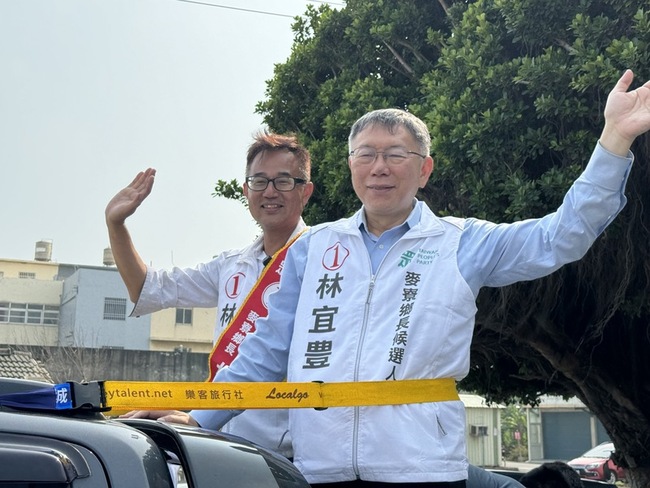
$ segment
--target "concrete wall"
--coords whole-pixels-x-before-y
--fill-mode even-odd
[[[173,350],[179,346],[191,348],[193,352],[202,352],[209,353],[212,348],[212,338],[216,322],[216,308],[192,308],[192,324],[176,324],[176,307],[159,311],[151,315],[151,325],[150,350]]]
[[[35,280],[53,280],[57,279],[59,263],[33,261],[15,260],[0,258],[0,271],[5,278],[19,278],[20,273],[35,273]]]
[[[21,346],[16,349],[31,352],[36,360],[40,361],[50,373],[54,382],[107,380],[124,381],[204,381],[208,375],[208,354],[190,352],[186,350],[170,352],[140,350],[76,348]]]

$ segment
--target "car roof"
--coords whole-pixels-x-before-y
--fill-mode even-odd
[[[11,470],[0,469],[0,481],[18,480],[36,482],[42,481],[38,476],[64,483],[85,479],[92,472],[105,471],[108,479],[106,486],[129,486],[165,488],[172,487],[168,462],[179,463],[194,487],[212,487],[217,474],[221,486],[238,487],[259,486],[305,488],[309,486],[295,466],[286,459],[240,438],[200,428],[176,425],[146,419],[112,419],[90,406],[69,410],[42,409],[26,406],[3,406],[3,398],[55,386],[47,383],[0,378],[0,464],[13,466]],[[108,469],[109,465],[119,469]]]

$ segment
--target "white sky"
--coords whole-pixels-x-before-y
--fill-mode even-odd
[[[247,148],[255,131],[262,127],[262,117],[254,113],[254,104],[264,99],[265,81],[272,77],[274,64],[287,60],[292,44],[291,18],[202,5],[176,0],[0,0],[0,258],[33,260],[37,240],[52,240],[53,262],[102,266],[103,250],[109,244],[103,216],[105,204],[141,170],[151,165],[158,170],[153,192],[128,223],[136,246],[145,261],[156,267],[191,266],[208,260],[223,249],[246,245],[259,231],[242,204],[211,196],[217,179],[242,179]],[[294,16],[304,14],[308,0],[205,0],[215,4]]]

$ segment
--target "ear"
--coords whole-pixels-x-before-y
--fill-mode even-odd
[[[310,181],[303,186],[303,206],[306,205],[309,199],[313,193],[314,188],[314,184]]]
[[[249,190],[247,185],[245,181],[242,186],[242,191],[247,200],[249,196]]]
[[[420,188],[424,188],[429,178],[433,171],[434,167],[434,161],[431,156],[427,156],[423,161],[421,166],[420,175]]]

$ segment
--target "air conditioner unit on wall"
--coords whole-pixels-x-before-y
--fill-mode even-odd
[[[479,437],[480,436],[487,436],[488,434],[488,427],[483,425],[471,425],[470,428],[470,435]]]

